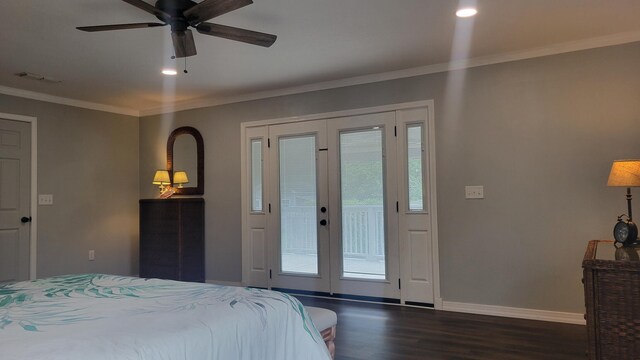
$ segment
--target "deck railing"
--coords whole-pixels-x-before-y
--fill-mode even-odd
[[[342,231],[343,249],[345,257],[372,260],[378,260],[384,257],[385,252],[384,231],[384,215],[383,206],[366,205],[368,206],[348,205],[343,207],[342,222]],[[286,253],[308,254],[316,252],[316,208],[312,206],[290,206],[283,209],[282,214],[282,250]]]

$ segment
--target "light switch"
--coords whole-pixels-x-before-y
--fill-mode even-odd
[[[51,194],[39,194],[38,199],[38,204],[41,205],[53,205],[53,195]]]
[[[465,186],[465,198],[468,199],[482,199],[484,198],[483,191],[483,186]]]

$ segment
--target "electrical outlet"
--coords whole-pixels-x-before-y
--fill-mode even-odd
[[[484,198],[483,191],[483,186],[465,186],[465,198],[468,199],[482,199]]]
[[[38,199],[38,204],[41,205],[53,205],[53,195],[51,194],[39,194]]]
[[[88,256],[88,260],[90,261],[94,261],[95,259],[95,251],[93,250],[89,250]]]

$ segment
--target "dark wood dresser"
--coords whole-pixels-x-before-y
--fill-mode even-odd
[[[588,245],[583,261],[585,299],[588,340],[588,359],[619,360],[636,360],[640,358],[640,247],[615,249],[612,241],[592,240]]]
[[[204,200],[200,198],[177,198],[175,199],[144,199],[139,201],[140,211],[140,277],[168,279],[184,281],[205,282],[204,265]]]

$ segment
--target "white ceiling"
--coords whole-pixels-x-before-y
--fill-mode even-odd
[[[90,33],[75,30],[76,26],[155,21],[154,17],[120,0],[4,0],[0,6],[0,87],[18,89],[150,113],[168,104],[193,103],[246,97],[250,94],[275,94],[277,90],[296,88],[343,79],[372,75],[448,63],[452,58],[452,43],[462,45],[457,57],[476,59],[539,49],[561,49],[563,44],[596,39],[593,46],[618,42],[640,41],[640,0],[477,0],[478,15],[471,19],[457,19],[454,14],[459,2],[452,0],[255,0],[253,4],[210,21],[279,35],[276,42],[270,49],[194,33],[198,55],[186,59],[189,73],[167,78],[159,73],[163,66],[176,65],[181,70],[182,61],[172,60],[169,27]],[[59,84],[45,83],[17,77],[13,74],[23,71],[37,73],[62,80]],[[465,31],[472,34],[466,41]]]

